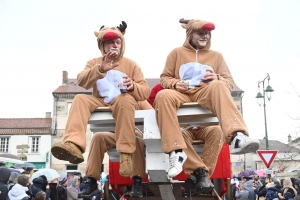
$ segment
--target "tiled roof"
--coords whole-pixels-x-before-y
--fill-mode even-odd
[[[276,140],[268,140],[269,150],[278,150],[278,152],[293,153],[300,152],[300,149],[298,148],[296,148],[288,144],[283,143]],[[266,140],[264,139],[259,139],[260,143],[259,151],[260,150],[265,150],[266,148]]]
[[[85,89],[85,88],[78,86],[77,81],[77,79],[68,79],[68,82],[65,84],[60,85],[58,88],[53,91],[53,94],[58,93],[84,93],[91,94],[92,92],[92,88],[91,88],[88,90]]]
[[[0,118],[0,135],[16,135],[20,134],[20,135],[24,134],[28,135],[37,134],[51,134],[51,132],[52,118]]]
[[[4,129],[8,128],[10,129],[23,128],[46,128],[51,127],[52,122],[52,118],[0,118],[0,129]]]

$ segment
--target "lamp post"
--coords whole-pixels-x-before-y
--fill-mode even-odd
[[[266,146],[266,150],[269,150],[268,137],[267,127],[266,114],[266,107],[265,100],[265,96],[266,94],[269,101],[270,101],[272,97],[274,89],[273,91],[272,87],[269,84],[270,77],[268,73],[267,75],[262,81],[258,81],[258,89],[259,91],[256,97],[258,103],[260,107],[262,103],[263,100],[264,111],[265,129],[265,134]],[[260,91],[260,83],[264,84],[263,85],[263,95]],[[265,89],[264,83],[267,78],[268,80],[268,85]]]

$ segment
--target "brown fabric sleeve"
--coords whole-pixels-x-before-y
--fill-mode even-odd
[[[101,58],[97,59],[93,59],[87,62],[87,63],[83,71],[80,72],[77,76],[78,85],[86,89],[88,89],[92,88],[98,79],[101,79],[105,77],[106,75],[106,73],[101,73],[99,70],[100,62]]]
[[[175,51],[174,50],[168,55],[164,69],[161,75],[160,76],[160,81],[163,87],[163,88],[168,89],[175,89],[175,87],[176,83],[180,81],[180,79],[174,78],[172,77],[176,77],[175,73],[176,63],[175,63],[177,59],[176,60],[177,55]]]

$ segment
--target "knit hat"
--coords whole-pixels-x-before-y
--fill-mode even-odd
[[[64,177],[59,183],[62,185],[67,182],[68,178],[66,177]]]

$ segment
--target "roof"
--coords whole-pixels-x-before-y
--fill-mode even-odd
[[[30,135],[43,134],[51,134],[51,132],[52,118],[0,118],[0,135],[14,135],[19,134],[21,135],[26,134]]]
[[[85,89],[85,88],[78,86],[77,79],[68,79],[68,82],[65,84],[60,85],[58,88],[53,91],[53,95],[55,93],[84,93],[91,94],[92,92],[92,88],[91,88],[88,90]]]
[[[268,140],[269,148],[269,150],[278,150],[278,152],[293,153],[300,152],[300,149],[292,146],[288,144],[286,144],[276,140]],[[259,151],[260,150],[265,150],[266,148],[266,140],[264,139],[259,139],[260,143]]]

